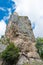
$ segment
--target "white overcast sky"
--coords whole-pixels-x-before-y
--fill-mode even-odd
[[[35,37],[41,36],[40,37],[43,37],[43,0],[13,0],[16,3],[16,11],[18,14],[24,16],[27,15],[31,21],[31,23],[35,23],[35,29],[33,30],[34,32]],[[2,27],[2,29],[0,30],[0,35],[4,34],[6,28],[5,27],[6,27],[6,24],[2,21],[2,22],[0,22],[0,24],[1,25],[0,28]],[[3,28],[5,28],[3,29]],[[4,30],[4,31],[3,30]],[[3,32],[3,33],[2,33]]]
[[[0,38],[2,34],[3,36],[5,34],[6,26],[5,22],[2,20],[1,19],[0,26]]]

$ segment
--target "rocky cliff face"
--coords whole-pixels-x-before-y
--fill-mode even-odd
[[[14,45],[19,46],[21,49],[25,51],[27,50],[27,51],[30,51],[30,50],[33,51],[34,49],[32,48],[32,49],[28,49],[31,47],[35,44],[35,38],[33,33],[33,30],[32,30],[31,23],[27,16],[20,16],[17,13],[15,13],[13,15],[11,15],[11,18],[10,17],[9,24],[7,25],[6,33],[5,34],[7,37],[10,38],[14,43],[17,43]],[[25,49],[25,50],[24,49]],[[33,50],[32,50],[33,49]]]
[[[11,15],[9,22],[7,26],[5,36],[9,38],[10,38],[11,41],[14,42],[15,46],[18,46],[20,48],[21,52],[20,53],[21,55],[17,65],[23,65],[19,63],[21,62],[19,61],[23,61],[22,64],[24,61],[28,62],[26,61],[30,58],[34,58],[38,59],[39,57],[38,52],[37,54],[37,50],[35,46],[35,39],[31,25],[31,23],[27,16],[20,16],[16,13],[12,14],[14,15]]]
[[[10,38],[15,38],[15,35],[17,35],[22,37],[21,35],[25,36],[29,38],[29,40],[31,40],[33,42],[35,41],[35,38],[33,33],[33,30],[32,30],[31,23],[27,16],[18,16],[17,13],[14,13],[13,15],[11,15],[11,18],[10,17],[9,24],[7,26],[6,34],[8,37],[10,37]],[[12,34],[12,33],[14,33]],[[13,35],[14,34],[14,35]],[[12,36],[11,36],[12,35]]]

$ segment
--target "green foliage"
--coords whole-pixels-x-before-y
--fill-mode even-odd
[[[7,44],[10,44],[10,38],[6,38],[6,40],[5,40]]]
[[[25,65],[32,65],[28,63],[27,63],[22,64]]]
[[[42,59],[43,59],[43,38],[37,38],[36,41],[36,46],[38,50],[39,51],[37,51]]]
[[[10,38],[6,37],[4,37],[0,39],[0,43],[5,44],[10,44]]]
[[[43,65],[43,61],[40,62],[40,61],[33,60],[33,61],[29,63],[25,63],[22,65]]]
[[[1,37],[2,38],[4,38],[3,34]]]
[[[2,53],[2,57],[3,59],[7,63],[7,65],[13,65],[13,64],[16,64],[17,61],[19,56],[19,48],[15,47],[14,44],[12,43],[7,46],[6,50],[3,51]],[[6,65],[6,64],[5,65]]]

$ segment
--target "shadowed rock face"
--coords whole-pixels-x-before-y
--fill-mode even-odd
[[[39,58],[39,56],[36,51],[37,51],[36,47],[35,46],[35,39],[31,25],[31,23],[27,16],[20,16],[16,13],[12,14],[14,15],[11,15],[9,22],[6,28],[6,31],[5,36],[9,38],[10,38],[11,41],[14,42],[15,46],[18,46],[20,48],[21,52],[22,53],[24,54],[22,55],[27,55],[28,57],[32,57]],[[32,54],[31,55],[31,53],[32,53]],[[33,55],[33,53],[34,53],[34,54]]]

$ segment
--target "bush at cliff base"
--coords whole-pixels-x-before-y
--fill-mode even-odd
[[[8,45],[6,49],[6,51],[5,49],[2,53],[3,62],[4,61],[7,63],[4,65],[8,64],[6,65],[11,65],[16,64],[17,61],[19,56],[19,48],[15,47],[13,43],[12,43]]]
[[[43,38],[37,38],[36,41],[36,46],[38,50],[37,51],[42,59],[43,59]]]

